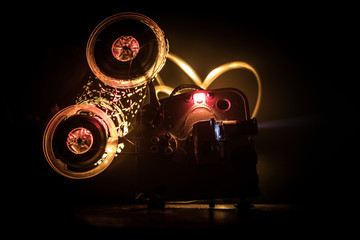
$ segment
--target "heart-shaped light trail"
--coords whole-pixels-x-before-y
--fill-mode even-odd
[[[191,66],[182,59],[174,54],[168,53],[167,58],[169,59],[179,66],[192,80],[196,85],[204,89],[208,88],[214,80],[222,74],[230,70],[237,69],[246,69],[252,72],[255,76],[257,81],[258,87],[258,92],[257,99],[251,118],[254,118],[258,112],[261,100],[262,91],[260,78],[256,70],[252,66],[245,62],[237,61],[227,63],[220,66],[212,70],[206,77],[203,82]],[[159,85],[155,87],[156,93],[162,92],[170,95],[174,88],[165,85],[158,73],[156,79]]]

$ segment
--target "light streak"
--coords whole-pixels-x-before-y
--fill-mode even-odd
[[[173,54],[168,53],[167,58],[169,59],[179,66],[192,80],[196,85],[206,90],[216,79],[218,77],[222,74],[230,70],[237,69],[246,69],[252,72],[256,78],[258,87],[258,91],[256,103],[251,117],[252,118],[256,117],[258,112],[261,100],[262,94],[262,90],[261,81],[259,76],[257,72],[252,66],[245,62],[237,61],[227,63],[220,66],[211,71],[206,77],[203,82],[200,78],[189,64],[179,57]],[[155,86],[156,93],[157,97],[159,92],[162,92],[170,95],[173,90],[173,88],[166,86],[159,75],[157,75],[156,79],[159,85]]]
[[[236,62],[232,62],[224,64],[216,68],[209,73],[200,87],[207,89],[211,84],[214,80],[222,74],[230,70],[237,69],[246,69],[252,72],[256,78],[258,86],[258,91],[256,103],[251,117],[254,118],[257,114],[260,105],[262,93],[262,90],[260,78],[257,72],[252,66],[245,62],[241,62],[235,61]]]
[[[321,120],[319,116],[315,115],[310,115],[308,116],[302,116],[294,118],[279,119],[265,122],[258,123],[258,127],[259,129],[270,128],[284,128],[288,127],[301,126],[311,124],[317,124]]]
[[[182,59],[175,55],[170,53],[168,53],[167,58],[174,62],[175,63],[190,77],[197,86],[199,86],[202,84],[202,80],[200,78],[196,73],[191,66]]]
[[[164,81],[163,83],[162,79],[158,73],[155,77],[155,78],[157,81],[159,85],[164,85]]]
[[[157,97],[158,95],[158,93],[161,92],[165,93],[169,95],[170,95],[173,90],[173,88],[163,85],[157,85],[159,86],[155,86],[155,90]]]

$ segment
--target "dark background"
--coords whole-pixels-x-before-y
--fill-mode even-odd
[[[355,17],[349,5],[316,5],[309,3],[286,5],[263,5],[256,3],[250,6],[240,2],[218,2],[208,6],[186,3],[172,3],[124,4],[120,2],[109,4],[103,3],[91,6],[78,4],[55,4],[51,6],[22,5],[4,8],[12,17],[4,19],[6,44],[2,48],[9,54],[4,72],[2,104],[5,114],[4,130],[8,145],[5,149],[4,165],[7,173],[6,178],[10,196],[21,202],[44,200],[52,187],[48,179],[54,175],[42,154],[41,142],[46,120],[53,105],[58,104],[60,108],[73,104],[82,79],[88,74],[89,69],[86,62],[85,50],[87,39],[97,24],[107,17],[119,12],[132,11],[144,14],[153,19],[163,30],[170,43],[170,51],[187,61],[203,79],[212,69],[230,61],[246,61],[258,71],[263,85],[263,97],[258,115],[259,133],[254,142],[259,156],[258,168],[261,195],[251,201],[258,203],[302,203],[315,206],[338,207],[355,200],[355,171],[357,139],[359,128],[357,121],[356,77],[351,74],[355,60],[350,56],[355,56]],[[222,75],[211,87],[234,87],[244,91],[249,100],[250,110],[254,107],[257,91],[256,79],[247,70],[235,70]],[[166,84],[173,87],[191,80],[169,60],[160,74]]]

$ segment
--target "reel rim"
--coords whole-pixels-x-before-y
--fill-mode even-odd
[[[137,87],[151,81],[162,68],[166,61],[168,50],[168,43],[163,32],[159,26],[151,19],[145,15],[133,12],[123,12],[111,16],[102,21],[100,24],[98,24],[92,32],[88,40],[86,48],[86,56],[88,64],[91,70],[95,75],[98,78],[103,82],[108,85],[115,88],[125,89]],[[155,36],[157,40],[158,46],[158,54],[155,61],[151,67],[142,75],[134,78],[128,79],[120,79],[109,76],[103,73],[97,64],[95,58],[94,53],[94,49],[97,38],[102,31],[108,26],[116,22],[122,20],[136,20],[146,25],[151,29]]]
[[[53,170],[63,176],[74,179],[83,179],[92,177],[97,175],[104,171],[112,162],[116,154],[117,147],[118,143],[118,134],[115,126],[113,122],[108,115],[101,110],[92,105],[83,104],[79,105],[72,105],[67,107],[63,109],[53,116],[47,125],[43,135],[43,150],[46,160]],[[107,133],[107,140],[104,153],[102,155],[103,157],[96,163],[98,163],[95,167],[85,171],[74,171],[68,168],[68,164],[55,156],[54,150],[52,145],[54,138],[56,130],[59,125],[63,120],[72,116],[79,115],[83,113],[87,113],[93,115],[97,117],[102,121]]]

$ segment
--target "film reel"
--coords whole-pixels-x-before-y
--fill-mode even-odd
[[[73,105],[66,108],[57,113],[49,122],[45,130],[43,140],[43,150],[47,161],[52,168],[61,175],[71,178],[80,179],[92,177],[100,173],[108,167],[112,161],[116,153],[118,145],[118,133],[114,124],[110,117],[101,110],[92,105],[80,104],[82,105]]]
[[[119,13],[104,20],[96,27],[90,36],[87,44],[86,55],[89,66],[96,78],[90,79],[83,89],[83,93],[76,99],[76,104],[63,109],[52,118],[46,127],[43,138],[43,150],[47,161],[54,170],[65,177],[77,179],[90,178],[104,171],[110,164],[117,153],[121,152],[121,144],[118,145],[118,139],[124,136],[132,129],[132,125],[143,101],[146,97],[146,83],[152,80],[161,69],[165,63],[168,48],[163,32],[149,17],[136,13]]]
[[[104,83],[115,88],[127,89],[139,86],[147,82],[152,80],[165,64],[167,52],[167,43],[163,33],[156,23],[146,16],[136,13],[119,13],[106,19],[97,26],[91,34],[87,44],[86,54],[88,63],[93,73]]]

